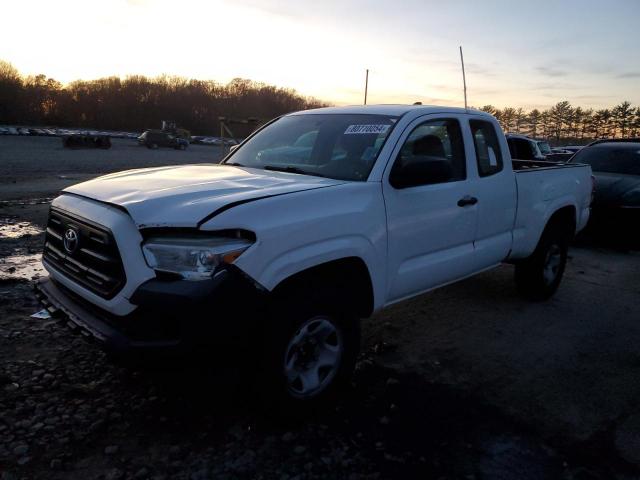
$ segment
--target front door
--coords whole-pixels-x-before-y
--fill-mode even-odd
[[[477,199],[472,196],[471,183],[467,179],[467,157],[465,151],[460,119],[455,116],[443,118],[430,115],[416,120],[406,129],[397,146],[383,179],[383,190],[386,207],[388,235],[388,264],[389,278],[387,304],[471,274],[475,267],[472,261],[477,218]]]

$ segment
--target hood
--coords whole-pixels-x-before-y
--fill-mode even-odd
[[[242,203],[261,198],[342,184],[344,181],[304,175],[214,164],[189,165],[131,170],[103,176],[67,188],[63,191],[115,205],[126,209],[139,228],[150,227],[196,227],[204,218],[221,209],[238,202]]]
[[[593,172],[596,179],[596,187],[593,206],[614,206],[621,205],[626,202],[626,198],[632,191],[640,189],[640,176],[623,174],[598,172]]]

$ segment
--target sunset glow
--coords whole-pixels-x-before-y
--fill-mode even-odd
[[[401,2],[361,1],[296,2],[291,0],[181,0],[111,0],[105,1],[69,0],[47,1],[25,0],[3,4],[0,59],[8,61],[25,74],[43,73],[64,82],[114,75],[144,74],[149,75],[169,74],[226,82],[238,76],[294,89],[335,104],[362,103],[365,68],[370,68],[369,103],[425,103],[460,106],[462,99],[462,83],[459,68],[458,44],[465,49],[470,103],[479,106],[487,104],[545,108],[564,98],[577,105],[597,107],[608,106],[624,100],[640,104],[640,56],[638,52],[640,3],[628,1],[595,2],[591,1],[489,2],[453,2],[405,1]]]

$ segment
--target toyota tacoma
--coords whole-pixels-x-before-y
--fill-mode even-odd
[[[150,355],[160,352],[212,354],[227,350],[246,352],[253,363],[259,392],[295,405],[321,400],[349,379],[358,353],[359,321],[390,305],[505,263],[515,264],[515,281],[520,293],[533,300],[544,300],[553,295],[561,282],[571,238],[588,222],[593,185],[589,165],[511,160],[507,141],[495,118],[477,110],[442,107],[389,105],[317,109],[285,115],[261,127],[219,163],[140,169],[107,175],[67,188],[51,204],[42,261],[49,275],[37,284],[41,298],[49,308],[60,312],[67,323],[117,356]]]

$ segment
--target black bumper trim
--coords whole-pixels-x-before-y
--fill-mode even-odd
[[[37,296],[51,314],[58,317],[60,313],[65,314],[60,318],[69,327],[84,336],[97,342],[107,350],[117,352],[121,351],[138,350],[172,349],[179,345],[179,340],[141,341],[132,339],[74,300],[49,278],[45,277],[39,280],[35,286]]]
[[[57,315],[70,327],[89,339],[93,340],[108,352],[123,356],[136,352],[151,352],[187,355],[198,352],[213,352],[250,344],[258,331],[266,304],[268,293],[236,267],[228,266],[208,280],[194,282],[182,280],[168,281],[155,278],[140,285],[128,300],[138,308],[126,316],[117,316],[96,306],[51,278],[45,277],[35,284],[37,296],[52,314]]]

